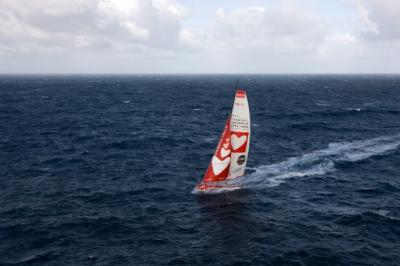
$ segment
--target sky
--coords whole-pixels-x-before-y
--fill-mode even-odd
[[[400,0],[208,0],[0,0],[0,73],[400,73]]]

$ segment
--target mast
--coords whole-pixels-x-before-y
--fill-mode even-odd
[[[239,78],[236,82],[235,91],[239,88]]]

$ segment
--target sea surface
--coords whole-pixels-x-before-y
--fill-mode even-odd
[[[0,83],[0,265],[325,265],[400,265],[400,76],[383,75],[111,75],[10,76],[2,75]],[[201,179],[210,160],[232,105],[236,79],[247,90],[251,113],[252,134],[247,174],[241,181],[244,188],[236,192],[202,197],[191,193],[194,187]]]

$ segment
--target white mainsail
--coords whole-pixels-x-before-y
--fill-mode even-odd
[[[231,133],[231,144],[232,148],[231,159],[231,163],[229,172],[228,179],[232,179],[244,175],[246,165],[248,156],[250,140],[250,116],[249,107],[245,90],[237,90],[231,115],[230,127]]]

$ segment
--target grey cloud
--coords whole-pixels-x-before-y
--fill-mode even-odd
[[[364,19],[370,23],[370,30],[364,30],[361,35],[362,38],[372,41],[391,41],[400,40],[400,1],[396,0],[382,0],[378,1],[374,0],[357,0],[356,2],[360,8],[364,8],[366,14]]]
[[[190,11],[175,0],[0,0],[0,72],[141,72],[289,72],[393,72],[400,71],[399,57],[400,33],[397,24],[400,13],[400,2],[393,0],[374,1],[370,0],[346,0],[358,4],[349,6],[353,8],[357,7],[360,13],[358,26],[346,28],[337,28],[333,20],[328,20],[317,12],[301,5],[301,1],[286,0],[276,5],[244,6],[233,9],[220,9],[215,11],[215,15],[200,25],[185,23],[185,19],[190,15]]]
[[[13,50],[26,51],[30,49],[35,49],[39,46],[47,46],[55,48],[99,48],[110,47],[119,48],[137,46],[141,44],[150,47],[162,49],[169,49],[178,45],[181,28],[180,24],[186,10],[173,0],[156,0],[152,1],[140,0],[125,1],[111,0],[81,0],[69,1],[65,0],[55,1],[28,1],[0,0],[0,21],[4,27],[0,31],[0,42],[3,47],[8,47]]]
[[[296,6],[289,5],[274,9],[270,9],[262,7],[254,7],[238,9],[231,13],[227,13],[222,10],[218,11],[218,17],[214,34],[215,38],[229,46],[247,49],[248,47],[257,48],[257,52],[269,54],[294,53],[315,50],[326,34],[325,30],[321,25],[323,24],[321,19],[313,14],[305,12]]]

